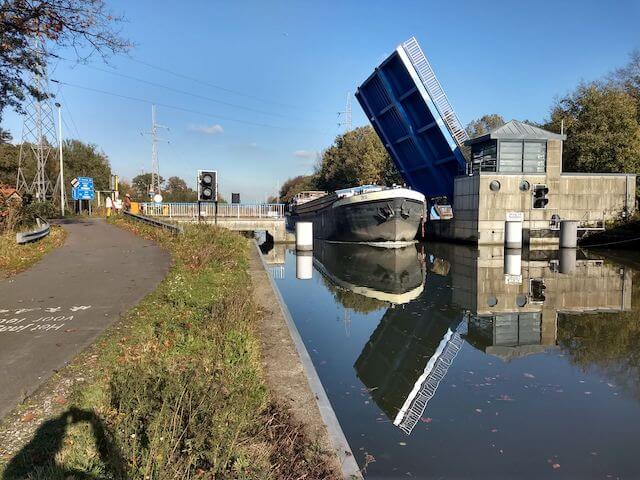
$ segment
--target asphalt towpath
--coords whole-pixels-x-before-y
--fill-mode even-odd
[[[70,221],[62,225],[68,234],[65,244],[47,255],[37,264],[28,270],[8,279],[0,280],[0,419],[54,373],[95,340],[99,334],[123,313],[136,304],[163,279],[170,265],[170,255],[154,243],[140,238],[100,219]]]

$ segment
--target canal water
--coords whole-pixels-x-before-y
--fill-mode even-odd
[[[640,276],[629,262],[580,251],[545,251],[503,252],[503,248],[429,244],[394,250],[325,242],[316,244],[313,255],[303,256],[281,246],[263,248],[264,258],[304,342],[360,467],[364,469],[366,478],[640,478]]]

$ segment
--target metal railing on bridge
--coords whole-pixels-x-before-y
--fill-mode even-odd
[[[285,204],[222,204],[218,203],[217,218],[235,218],[239,219],[246,218],[283,218],[285,211]],[[148,216],[174,218],[190,218],[194,219],[198,217],[198,203],[140,203],[140,214]],[[200,203],[200,216],[204,218],[212,218],[216,215],[214,203]]]

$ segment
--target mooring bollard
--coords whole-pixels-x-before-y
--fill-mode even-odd
[[[313,251],[313,222],[296,222],[295,233],[296,231],[296,251]]]
[[[577,232],[578,222],[571,220],[563,220],[560,224],[560,248],[577,248]]]
[[[312,279],[313,269],[313,251],[306,251],[296,251],[296,278],[301,280],[305,280]]]

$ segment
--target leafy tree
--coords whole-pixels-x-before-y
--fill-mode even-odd
[[[80,176],[84,176],[93,178],[95,190],[108,190],[110,187],[111,169],[108,157],[103,152],[99,151],[97,146],[93,144],[87,144],[73,139],[64,141],[63,148],[65,187],[67,194],[67,198],[71,198],[71,187],[70,180],[75,177]],[[50,177],[55,179],[58,174],[58,162],[49,162],[53,167]]]
[[[640,125],[638,121],[638,104],[630,94],[610,84],[588,83],[579,85],[575,91],[557,101],[551,112],[551,118],[545,128],[558,132],[563,119],[568,139],[564,143],[564,169],[568,171],[601,172],[618,172],[635,173],[640,171]]]
[[[495,114],[486,114],[479,118],[472,121],[467,124],[466,128],[468,135],[472,138],[483,135],[505,124],[506,122],[502,116],[494,113]]]
[[[0,38],[2,43],[0,50],[0,118],[5,107],[11,107],[22,113],[21,105],[28,94],[36,98],[44,98],[47,92],[40,92],[29,82],[27,73],[41,73],[51,53],[46,53],[43,59],[34,47],[33,39],[38,37],[54,46],[68,47],[77,54],[79,59],[85,60],[95,53],[105,57],[111,54],[126,51],[131,45],[113,30],[113,26],[123,19],[114,15],[106,8],[103,0],[3,0],[0,4]]]
[[[11,143],[12,139],[12,136],[10,132],[0,127],[0,144],[6,144]]]
[[[289,203],[296,194],[306,190],[315,190],[316,188],[313,175],[300,175],[286,180],[282,185],[279,194],[281,202]]]
[[[631,52],[629,64],[615,71],[609,78],[610,83],[614,86],[623,90],[635,99],[637,106],[638,121],[640,124],[640,49],[637,49]]]
[[[0,184],[15,186],[18,166],[19,153],[20,147],[9,143],[0,143]],[[26,177],[28,178],[32,178],[35,171],[31,168],[28,173],[32,174]],[[25,171],[25,176],[28,174]]]
[[[122,179],[118,181],[118,187],[119,197],[123,197],[127,194],[129,194],[132,198],[132,199],[136,198],[136,192],[131,183],[126,180]]]
[[[314,177],[316,186],[320,189],[329,191],[359,185],[375,183],[379,184],[402,183],[402,180],[387,152],[372,127],[364,126],[347,132],[336,137],[334,144],[324,151]]]
[[[193,202],[197,200],[197,192],[194,190],[188,187],[187,183],[181,177],[173,176],[167,179],[163,194],[163,200],[166,202]]]
[[[105,190],[109,188],[111,170],[108,158],[104,153],[99,151],[97,146],[92,144],[86,144],[78,140],[66,140],[63,144],[63,153],[65,168],[65,187],[68,197],[71,198],[71,189],[70,180],[77,176],[87,176],[94,179],[95,188],[99,190]],[[15,185],[20,153],[20,145],[0,144],[0,184]],[[27,182],[31,181],[35,174],[35,161],[31,147],[25,143],[22,147],[23,158],[22,167]],[[47,175],[54,182],[59,172],[59,164],[57,160],[57,149],[52,160],[47,163]]]
[[[144,201],[148,201],[149,197],[149,188],[151,184],[152,173],[148,172],[147,173],[143,173],[133,178],[132,182],[132,186],[136,193],[135,198]],[[160,185],[164,184],[164,178],[160,175]]]

